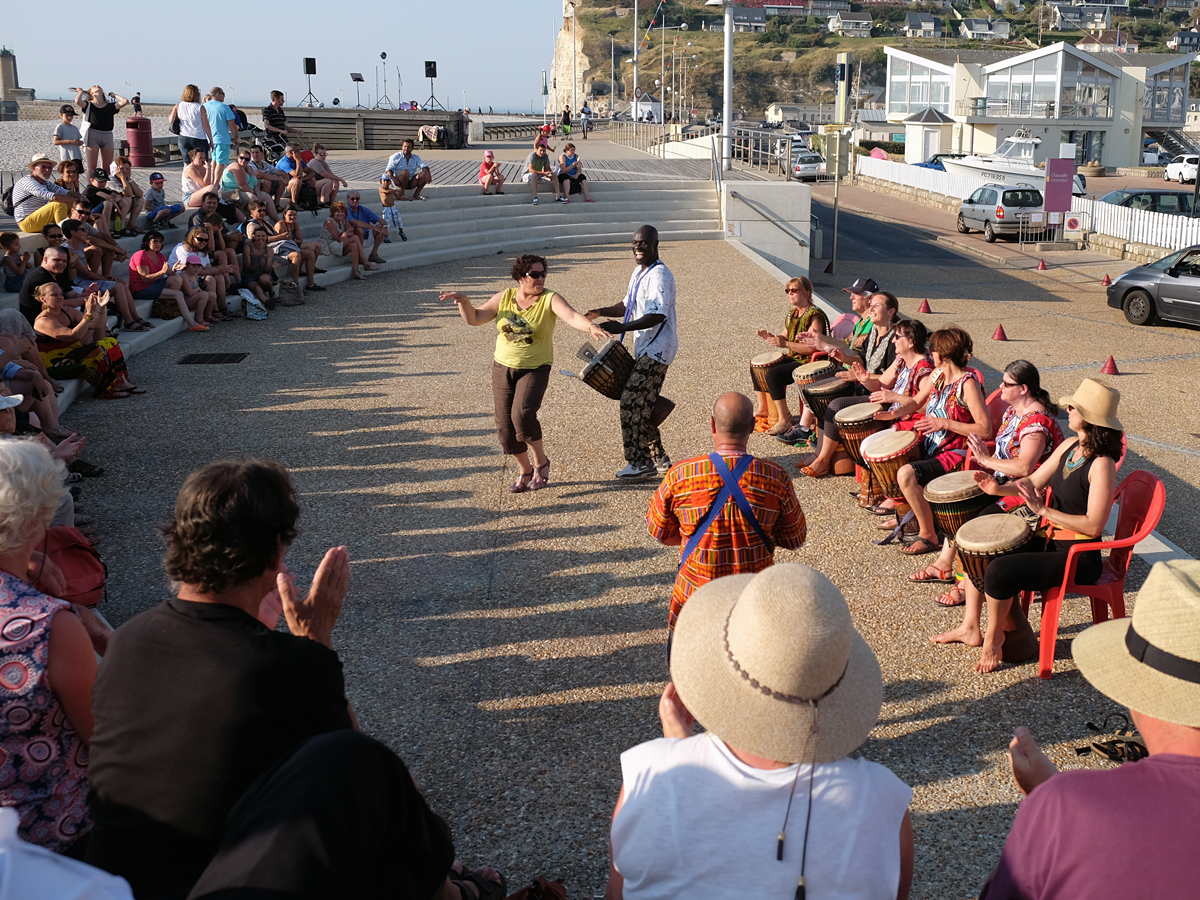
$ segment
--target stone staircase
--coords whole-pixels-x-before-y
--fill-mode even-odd
[[[658,229],[663,243],[687,240],[718,240],[723,238],[718,198],[711,182],[664,181],[597,182],[590,186],[596,203],[585,204],[581,195],[575,195],[569,204],[556,204],[549,186],[539,188],[539,205],[532,205],[528,184],[508,183],[504,195],[483,197],[478,186],[432,185],[425,190],[428,201],[398,203],[409,241],[403,242],[393,234],[392,243],[379,246],[385,262],[376,272],[363,271],[368,278],[401,269],[484,255],[544,251],[599,244],[626,244],[640,225],[651,224]],[[150,301],[138,301],[139,313],[157,326],[148,332],[118,334],[119,342],[126,357],[137,355],[185,330],[183,319],[163,320],[149,319]],[[328,271],[315,278],[324,287],[350,278],[349,264],[326,256],[317,263]],[[314,240],[327,217],[327,210],[318,214],[300,213],[300,224],[305,237]],[[78,379],[68,383],[60,399],[60,410],[66,408],[88,386]],[[164,231],[167,252],[184,237],[184,228]],[[140,246],[140,238],[125,238],[118,241],[132,255]],[[0,293],[0,308],[17,307],[17,295]],[[371,191],[362,190],[367,206],[379,213]],[[127,264],[114,264],[113,275],[126,278]],[[23,250],[35,239],[31,236],[23,239]]]

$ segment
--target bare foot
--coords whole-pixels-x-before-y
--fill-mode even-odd
[[[980,674],[990,673],[998,668],[1003,661],[1003,632],[1000,640],[996,643],[985,641],[982,646],[980,658],[975,667],[975,671]]]
[[[366,280],[366,277],[360,273],[353,273],[351,277],[354,280]]]
[[[949,643],[962,643],[968,646],[977,647],[982,645],[983,641],[981,632],[978,626],[970,626],[963,624],[957,628],[931,637],[932,642],[944,644]]]
[[[1036,787],[1044,782],[1059,771],[1039,747],[1031,733],[1025,726],[1015,728],[1014,737],[1009,746],[1009,754],[1014,782],[1023,795],[1027,795]]]

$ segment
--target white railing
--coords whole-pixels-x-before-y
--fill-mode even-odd
[[[856,156],[856,174],[876,178],[917,189],[959,198],[967,198],[980,187],[990,182],[986,178],[967,176],[865,156]]]
[[[1071,207],[1073,211],[1090,215],[1092,231],[1131,243],[1145,244],[1171,250],[1176,250],[1200,243],[1200,220],[1184,216],[1133,209],[1076,196]]]

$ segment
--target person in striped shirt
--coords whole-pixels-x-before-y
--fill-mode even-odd
[[[778,463],[752,457],[738,483],[757,521],[758,529],[748,520],[732,497],[727,499],[680,568],[672,590],[668,626],[671,630],[689,596],[703,584],[725,575],[757,573],[773,564],[774,548],[799,549],[806,539],[806,521],[789,475]],[[650,535],[662,544],[686,547],[722,490],[724,481],[711,456],[693,457],[673,465],[654,495],[646,518]],[[732,472],[747,454],[747,443],[754,430],[753,403],[741,393],[729,392],[717,399],[711,417],[714,451]]]
[[[46,154],[40,153],[33,156],[29,165],[30,175],[18,180],[12,190],[13,213],[20,231],[31,234],[39,234],[46,225],[54,224],[70,216],[70,203],[85,199],[79,193],[60,187],[51,180],[55,165],[54,161]]]

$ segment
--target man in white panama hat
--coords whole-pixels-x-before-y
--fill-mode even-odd
[[[1139,593],[1133,616],[1093,625],[1074,639],[1071,650],[1082,675],[1104,695],[1127,707],[1150,755],[1146,759],[1104,771],[1080,770],[1061,774],[1037,746],[1027,728],[1018,728],[1010,748],[1014,778],[1026,798],[1022,803],[996,870],[980,895],[981,900],[1100,897],[1120,895],[1168,900],[1196,897],[1200,891],[1200,703],[1200,561],[1178,560],[1156,564]]]
[[[881,669],[872,651],[854,628],[844,597],[826,577],[808,565],[778,564],[754,575],[731,575],[708,582],[693,594],[679,616],[674,633],[671,675],[658,707],[665,737],[644,743],[621,754],[623,785],[613,816],[608,900],[691,897],[719,900],[803,898],[809,884],[818,898],[907,898],[913,870],[913,839],[908,807],[913,792],[884,766],[848,756],[865,741],[877,720],[883,697]],[[708,729],[693,736],[695,719]]]

